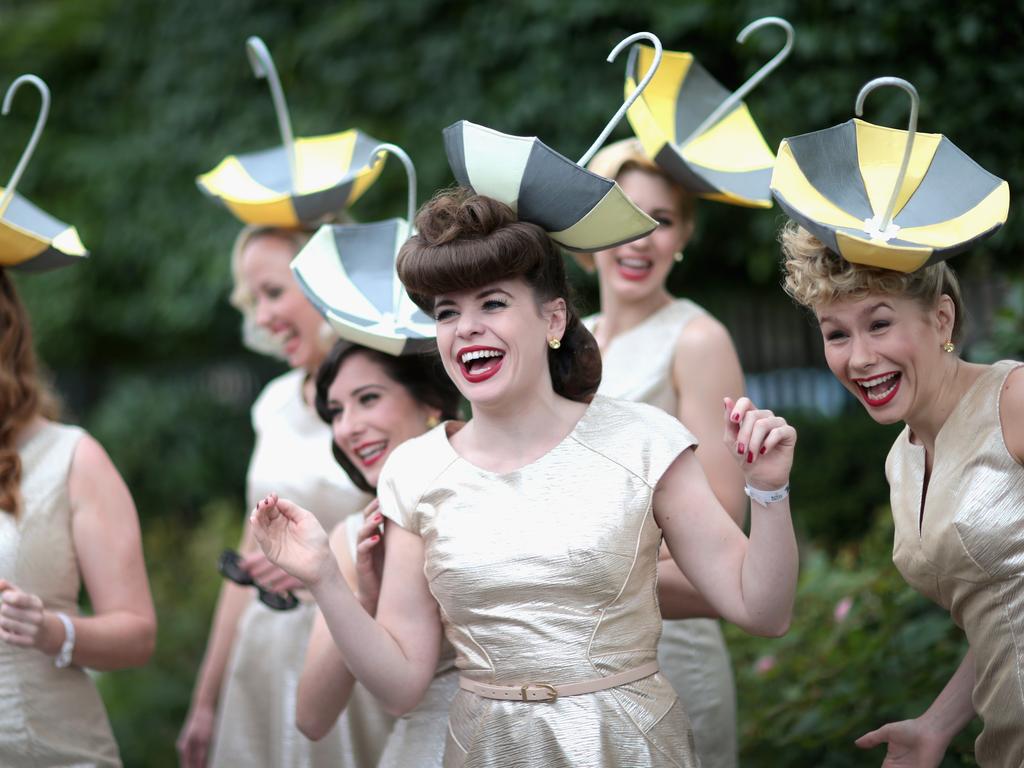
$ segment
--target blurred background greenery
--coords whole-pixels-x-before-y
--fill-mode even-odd
[[[0,86],[27,71],[43,76],[54,92],[49,127],[18,191],[51,213],[77,226],[93,258],[76,268],[16,280],[32,314],[39,352],[55,375],[69,414],[102,440],[132,487],[143,522],[148,565],[160,617],[159,647],[151,664],[143,670],[101,676],[101,685],[127,765],[168,766],[205,640],[216,589],[215,554],[237,539],[243,517],[243,480],[252,438],[247,409],[262,383],[282,368],[241,349],[237,314],[228,306],[230,245],[239,225],[197,193],[193,179],[230,152],[260,149],[278,141],[267,85],[252,78],[242,47],[246,35],[262,35],[275,57],[298,136],[356,127],[406,148],[418,166],[421,198],[451,181],[440,140],[440,129],[462,117],[513,133],[532,134],[573,158],[586,149],[620,101],[624,62],[603,62],[617,40],[642,28],[658,33],[668,49],[693,51],[723,83],[734,88],[779,48],[778,32],[759,32],[743,47],[733,40],[741,27],[762,15],[782,15],[797,27],[792,57],[746,100],[769,142],[847,120],[860,85],[879,74],[906,77],[921,91],[920,130],[944,133],[986,168],[1022,188],[1024,164],[1017,127],[1024,118],[1024,25],[1016,3],[986,2],[967,5],[919,0],[675,0],[596,0],[504,2],[253,0],[29,0],[0,2]],[[914,715],[939,691],[963,650],[962,636],[944,614],[907,589],[890,563],[891,533],[882,463],[894,435],[840,398],[824,410],[798,392],[786,412],[801,429],[793,496],[805,558],[796,618],[790,635],[777,642],[751,639],[729,630],[738,681],[744,766],[869,766],[882,758],[855,750],[851,739],[884,721]],[[815,332],[778,290],[777,211],[749,211],[708,203],[701,206],[698,234],[673,277],[673,289],[711,307],[733,331],[752,382],[788,367],[822,368]],[[1019,263],[1024,226],[1013,212],[1004,230],[954,263],[975,289],[974,309],[981,319],[967,353],[978,359],[1024,355],[1024,294]],[[363,221],[402,213],[406,181],[397,163],[352,211]],[[11,169],[32,128],[37,102],[20,95],[0,134],[0,158]],[[907,119],[904,98],[880,92],[868,104],[868,119],[901,127]],[[957,741],[945,765],[972,765],[970,732]],[[582,303],[593,309],[594,282],[575,274]]]

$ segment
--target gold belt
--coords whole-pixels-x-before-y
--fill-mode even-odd
[[[555,685],[544,682],[530,682],[520,686],[496,685],[481,683],[460,675],[459,682],[460,688],[485,698],[501,700],[534,701],[554,701],[561,697],[585,694],[613,688],[651,676],[659,671],[657,659],[641,665],[618,673],[581,682]]]

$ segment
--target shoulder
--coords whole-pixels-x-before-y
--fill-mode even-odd
[[[414,532],[418,532],[418,525],[415,519],[416,508],[421,498],[430,488],[433,481],[451,465],[456,457],[448,442],[445,431],[446,425],[442,424],[422,435],[408,440],[394,449],[385,462],[378,479],[377,492],[382,514]]]
[[[1015,366],[1003,380],[999,396],[999,414],[1004,440],[1010,453],[1018,463],[1024,464],[1024,365],[1014,362]]]
[[[68,475],[68,487],[73,499],[98,493],[103,493],[124,487],[124,482],[109,455],[100,443],[88,433],[76,427],[63,427],[70,431],[67,439],[74,439],[75,443]]]
[[[252,417],[254,426],[258,426],[272,416],[286,408],[301,396],[301,390],[305,372],[300,369],[293,369],[273,379],[267,383],[254,402],[252,408]]]
[[[691,362],[696,359],[705,359],[709,356],[736,356],[732,338],[723,323],[701,309],[699,313],[687,322],[680,332],[676,342],[676,360],[684,359]]]
[[[656,407],[644,403],[625,401],[597,395],[584,417],[585,421],[577,431],[577,439],[589,449],[645,480],[653,486],[664,470],[686,449],[697,445],[697,439],[675,417]]]

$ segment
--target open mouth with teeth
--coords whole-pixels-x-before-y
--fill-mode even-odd
[[[654,263],[649,259],[634,257],[622,257],[615,260],[620,275],[627,280],[638,281],[645,279],[651,272]]]
[[[461,372],[466,380],[472,383],[476,383],[484,381],[496,374],[501,367],[505,353],[501,350],[489,347],[474,346],[465,348],[459,351],[457,358]]]
[[[868,378],[853,379],[866,403],[870,406],[877,407],[884,405],[894,398],[900,386],[902,374],[898,372],[891,372]]]
[[[353,449],[360,463],[365,467],[369,467],[380,461],[386,455],[388,444],[387,440],[368,442],[360,444]]]

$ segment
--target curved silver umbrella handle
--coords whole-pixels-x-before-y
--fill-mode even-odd
[[[407,221],[411,229],[416,212],[416,196],[417,178],[415,168],[408,154],[400,147],[391,143],[382,143],[373,148],[370,154],[372,164],[384,152],[393,154],[398,157],[405,169],[408,183],[407,204]]]
[[[661,62],[662,56],[662,45],[660,39],[651,32],[638,32],[620,41],[612,50],[605,61],[611,63],[623,49],[637,41],[645,39],[652,43],[655,50],[655,56],[649,68],[637,86],[630,94],[602,131],[596,140],[578,162],[579,166],[585,167],[600,148],[614,129],[626,114],[629,108],[639,97],[654,76]]]
[[[286,152],[293,190],[297,176],[297,165],[294,138],[289,113],[277,71],[269,51],[263,40],[257,36],[250,36],[246,41],[246,51],[255,77],[267,80],[270,88],[283,145]]]
[[[33,154],[40,139],[47,120],[51,99],[49,88],[43,80],[36,75],[26,74],[18,77],[9,87],[5,95],[2,106],[2,116],[9,114],[14,95],[23,84],[28,83],[34,86],[39,91],[41,98],[41,106],[34,130],[7,184],[0,202],[0,218],[2,218],[11,202],[18,183]]]
[[[417,180],[415,168],[408,154],[399,146],[389,143],[383,143],[376,146],[371,152],[371,158],[376,159],[382,152],[387,152],[397,156],[405,168],[408,185],[407,210],[407,235],[412,233],[413,223],[416,211],[416,194]],[[397,276],[397,262],[398,248],[395,250],[395,264],[396,270],[393,276],[393,290],[391,322],[395,323],[400,307],[404,288]]]
[[[736,38],[739,43],[743,44],[752,32],[766,26],[774,26],[782,28],[786,34],[786,40],[782,49],[759,69],[727,98],[681,143],[683,147],[715,124],[759,84],[789,56],[793,46],[795,34],[793,27],[788,21],[779,17],[770,16],[755,20],[742,29]]]
[[[873,79],[863,86],[858,94],[855,105],[855,113],[858,117],[862,116],[864,103],[868,94],[876,88],[887,86],[899,87],[910,96],[911,106],[903,155],[895,184],[884,212],[864,224],[871,227],[869,234],[877,235],[887,241],[898,231],[898,226],[891,233],[887,232],[890,226],[894,208],[906,175],[916,133],[919,105],[919,95],[914,86],[909,82],[901,78],[888,76]]]

